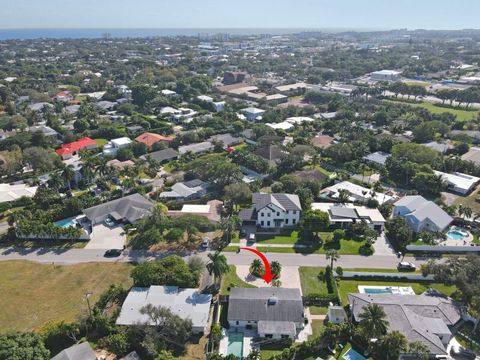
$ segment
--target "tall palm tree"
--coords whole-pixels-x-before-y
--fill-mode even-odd
[[[238,217],[234,216],[229,216],[231,217],[222,218],[220,224],[220,226],[224,233],[225,238],[228,243],[230,243],[232,236],[233,232],[236,230],[238,223],[239,225],[239,221]]]
[[[207,269],[210,275],[214,274],[214,277],[218,284],[221,284],[221,279],[224,274],[228,273],[229,269],[225,256],[218,251],[208,254],[209,261],[206,266]]]
[[[471,208],[467,206],[465,206],[464,209],[464,215],[463,213],[464,217],[463,219],[465,222],[465,218],[466,218],[470,219],[472,216],[473,212]]]
[[[265,270],[262,262],[258,259],[254,259],[251,264],[249,270],[251,274],[255,276],[259,276],[263,275],[264,271]]]
[[[383,308],[377,304],[372,304],[363,308],[363,312],[359,316],[360,320],[359,324],[366,334],[371,338],[378,338],[386,334],[389,324],[386,318],[386,314]]]
[[[328,249],[326,252],[326,259],[329,260],[330,260],[330,266],[333,271],[333,263],[337,261],[340,257],[338,250],[334,249]]]
[[[349,203],[350,193],[348,190],[344,189],[340,189],[337,196],[338,200],[341,204]]]
[[[71,192],[71,182],[75,177],[75,172],[72,165],[68,165],[61,170],[61,174],[69,189]]]
[[[64,184],[64,180],[63,182],[62,177],[59,171],[55,171],[50,174],[50,178],[48,181],[48,187],[58,192],[63,186]]]

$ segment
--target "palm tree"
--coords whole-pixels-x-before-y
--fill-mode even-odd
[[[72,165],[68,165],[61,170],[61,174],[69,189],[71,192],[71,182],[75,177],[75,172]]]
[[[333,263],[337,261],[340,257],[338,250],[334,249],[328,249],[326,252],[326,259],[329,260],[330,260],[330,266],[333,271]]]
[[[386,334],[389,324],[386,319],[386,314],[383,308],[377,304],[372,304],[363,308],[363,312],[359,315],[360,321],[359,323],[365,334],[371,338],[378,338]]]
[[[249,270],[249,272],[253,275],[258,277],[259,276],[263,275],[264,271],[264,267],[262,262],[258,259],[254,259],[251,264]]]
[[[233,232],[236,230],[238,223],[239,225],[239,221],[238,217],[234,216],[229,216],[231,217],[222,218],[220,224],[220,226],[224,233],[225,238],[228,243],[230,243],[232,236]]]
[[[129,176],[122,181],[122,188],[123,186],[122,193],[122,197],[127,193],[132,190],[135,186],[135,180]]]
[[[473,213],[471,208],[467,206],[465,206],[464,209],[464,214],[463,212],[464,217],[463,219],[465,222],[465,218],[471,219],[470,218],[472,217],[472,213]]]
[[[279,279],[281,274],[281,264],[277,261],[273,261],[270,263],[271,271],[272,275],[274,275],[274,279]]]
[[[344,204],[348,202],[349,202],[350,197],[350,193],[348,190],[344,189],[340,189],[338,192],[337,196],[339,203]]]
[[[50,173],[50,178],[48,181],[48,187],[58,192],[62,187],[64,185],[64,181],[62,179],[61,175],[59,171],[56,171],[51,174]]]
[[[221,283],[221,279],[223,275],[229,272],[229,267],[226,260],[225,256],[220,253],[220,251],[215,251],[217,252],[208,254],[209,261],[206,266],[207,269],[210,275],[214,274],[214,278],[218,284]]]

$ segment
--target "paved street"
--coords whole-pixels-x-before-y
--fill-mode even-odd
[[[138,262],[157,258],[161,258],[171,254],[166,252],[153,254],[145,251],[125,251],[120,257],[114,258],[104,258],[104,250],[90,249],[25,249],[3,248],[0,251],[0,261],[13,260],[27,260],[48,263],[70,264],[90,262]],[[343,255],[334,265],[346,268],[369,268],[386,269],[395,268],[399,260],[393,255],[375,255],[368,257],[357,255]],[[283,253],[269,253],[265,255],[269,261],[276,260],[280,262],[283,266],[326,266],[328,263],[324,255]],[[248,252],[242,251],[241,253],[229,252],[225,253],[229,264],[238,265],[249,265],[256,256]],[[427,261],[423,258],[410,258],[406,257],[404,261],[409,261],[414,263],[418,266]],[[197,255],[206,260],[208,252],[199,252],[198,254],[184,253],[175,253],[181,256],[186,257],[193,255]]]

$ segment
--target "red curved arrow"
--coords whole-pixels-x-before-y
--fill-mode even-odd
[[[265,273],[262,277],[266,282],[267,284],[271,282],[271,281],[275,276],[275,274],[271,274],[270,264],[264,254],[255,249],[246,247],[242,248],[239,249],[241,250],[246,250],[251,252],[255,254],[260,257],[260,258],[263,262],[265,269]]]

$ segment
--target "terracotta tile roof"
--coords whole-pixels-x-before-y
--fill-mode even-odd
[[[142,134],[135,138],[136,141],[144,143],[147,147],[151,147],[152,146],[157,142],[161,141],[165,141],[169,142],[173,140],[173,137],[167,136],[163,136],[158,134],[146,132]]]

